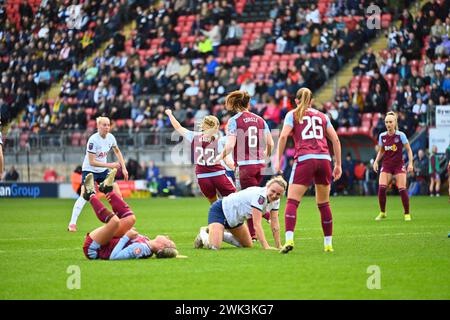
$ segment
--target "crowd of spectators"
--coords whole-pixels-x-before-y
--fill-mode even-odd
[[[50,0],[44,0],[34,12],[28,1],[22,1],[19,6],[20,20],[17,24],[13,22],[12,17],[7,17],[6,4],[3,0],[0,4],[0,113],[3,123],[7,123],[17,117],[20,112],[30,106],[29,117],[38,119],[42,112],[42,107],[47,109],[46,114],[50,113],[50,108],[44,105],[37,108],[35,103],[39,97],[49,89],[51,85],[67,74],[86,58],[105,41],[115,37],[115,32],[133,17],[135,6],[143,1],[136,1],[131,6],[129,1],[121,0],[72,1]],[[35,125],[39,126],[47,126],[44,114],[41,122]]]
[[[368,29],[364,20],[363,2],[353,1],[335,2],[322,18],[316,5],[293,1],[278,1],[269,14],[273,22],[270,32],[262,33],[249,44],[243,60],[231,64],[219,56],[220,47],[241,43],[244,30],[233,5],[228,1],[173,1],[162,1],[162,6],[146,6],[134,1],[134,11],[124,17],[115,14],[114,18],[122,23],[131,17],[135,22],[136,28],[130,41],[120,32],[97,32],[100,17],[105,16],[105,20],[129,2],[102,2],[92,11],[84,4],[84,12],[109,12],[93,19],[89,13],[79,23],[81,29],[62,28],[61,34],[64,39],[70,39],[69,32],[75,40],[87,34],[93,27],[94,35],[91,46],[102,42],[98,34],[114,36],[112,44],[95,58],[91,66],[77,59],[84,56],[86,52],[70,51],[71,60],[60,60],[63,69],[54,73],[64,77],[59,98],[39,105],[35,103],[36,96],[23,95],[20,107],[14,109],[4,98],[0,102],[13,116],[12,110],[26,109],[20,129],[24,131],[30,130],[36,133],[50,133],[65,130],[80,130],[93,129],[93,118],[105,114],[114,120],[131,119],[114,128],[138,132],[142,130],[157,132],[164,130],[169,126],[163,110],[169,106],[184,126],[191,126],[205,115],[215,114],[223,124],[227,122],[228,115],[223,106],[223,99],[226,93],[238,89],[247,90],[252,96],[254,111],[267,119],[272,128],[278,126],[286,113],[293,108],[293,94],[303,85],[317,90],[326,80],[333,76],[346,61],[375,35],[375,30]],[[248,61],[254,54],[263,54],[266,44],[273,44],[277,55],[296,55],[295,63],[289,66],[276,66],[266,76],[249,72]],[[187,37],[194,37],[194,42],[183,42],[178,25],[179,18],[185,15],[195,16]],[[54,36],[49,37],[52,41],[41,41],[41,46],[52,48]],[[64,25],[62,18],[52,18],[57,20],[47,27],[53,31],[56,23]],[[342,15],[349,15],[354,18],[344,22]],[[53,10],[64,11],[60,6],[54,4]],[[42,13],[43,21],[53,21]],[[149,55],[154,43],[158,43],[156,49]],[[383,0],[375,4],[384,5]],[[64,40],[59,49],[64,48]],[[103,8],[106,3],[109,9]]]
[[[450,61],[447,57],[450,53],[450,26],[449,3],[445,1],[440,2],[433,0],[425,4],[418,12],[417,16],[413,17],[408,10],[404,10],[400,18],[401,24],[399,28],[392,26],[386,34],[388,38],[388,48],[375,54],[370,47],[362,56],[353,71],[355,76],[349,86],[340,88],[336,94],[333,103],[328,110],[330,115],[338,126],[351,127],[361,125],[362,114],[374,112],[385,114],[389,109],[398,112],[399,122],[399,128],[409,136],[414,134],[418,126],[422,127],[433,124],[434,109],[436,105],[444,105],[449,104],[450,94]],[[384,128],[382,115],[378,122],[373,128],[372,135],[377,136]]]

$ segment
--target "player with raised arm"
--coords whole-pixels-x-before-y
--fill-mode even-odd
[[[405,134],[398,130],[397,115],[391,111],[386,114],[385,123],[387,131],[380,133],[378,143],[380,147],[379,151],[373,165],[374,172],[378,172],[379,166],[379,162],[383,157],[381,170],[379,178],[379,188],[378,193],[380,212],[376,219],[378,221],[387,217],[386,210],[386,189],[393,177],[395,177],[401,198],[404,210],[404,217],[405,221],[411,221],[411,216],[409,210],[409,200],[408,191],[406,187],[407,179],[407,172],[413,172],[413,156],[411,147]],[[407,149],[409,162],[406,170],[403,158],[403,148]]]
[[[259,116],[249,111],[250,103],[250,97],[248,93],[240,90],[229,93],[225,100],[225,106],[227,110],[236,114],[229,119],[227,126],[227,142],[223,151],[216,159],[217,162],[226,158],[228,154],[233,153],[234,161],[238,168],[238,176],[241,189],[243,190],[250,187],[260,186],[263,178],[263,171],[266,166],[266,158],[269,158],[273,150],[274,144],[269,128],[265,120]],[[257,239],[253,224],[251,216],[247,222],[250,233],[253,239]],[[265,216],[266,220],[269,217]]]
[[[330,186],[332,177],[336,181],[342,175],[341,162],[341,147],[339,139],[328,117],[319,111],[312,108],[312,92],[307,88],[302,88],[297,91],[295,102],[297,107],[286,115],[282,131],[280,135],[277,153],[277,162],[275,166],[276,171],[280,173],[280,162],[284,152],[288,136],[292,133],[295,145],[294,163],[290,177],[285,215],[285,234],[286,242],[279,253],[287,253],[294,249],[294,233],[297,217],[297,209],[303,196],[311,184],[315,183],[316,202],[321,215],[321,219],[324,236],[324,250],[332,253],[332,214],[329,203]],[[335,158],[334,169],[331,168],[331,158],[328,146],[327,139],[331,140]]]
[[[85,179],[82,196],[90,203],[97,217],[104,225],[87,234],[85,240],[83,247],[83,251],[86,257],[91,260],[99,259],[106,260],[114,260],[137,259],[150,258],[155,252],[157,258],[173,258],[178,256],[175,243],[166,236],[158,235],[153,240],[144,235],[140,235],[133,227],[136,220],[134,213],[126,203],[113,190],[113,185],[114,179],[117,169],[113,168],[109,173],[105,179],[103,184],[99,187],[100,191],[105,193],[108,201],[112,207],[112,211],[108,210],[98,198],[95,194],[94,177],[93,173],[88,173]]]
[[[251,187],[232,194],[213,203],[209,210],[208,227],[201,228],[200,232],[197,236],[195,242],[197,243],[196,248],[204,247],[210,249],[219,250],[223,241],[237,247],[252,247],[253,242],[248,229],[244,223],[248,218],[252,217],[257,237],[259,241],[264,249],[278,249],[281,247],[280,230],[278,215],[280,204],[280,199],[283,195],[287,187],[286,182],[280,175],[268,181],[265,187]],[[263,214],[268,211],[270,212],[271,219],[271,228],[276,248],[271,247],[265,238],[264,230],[261,223]]]
[[[223,197],[235,192],[236,189],[231,179],[226,175],[225,168],[220,164],[215,164],[215,159],[218,154],[218,146],[219,138],[218,134],[219,126],[219,120],[213,116],[206,116],[200,125],[202,132],[194,132],[187,129],[182,126],[173,115],[171,110],[167,109],[165,112],[175,130],[192,144],[193,148],[195,165],[195,170],[199,186],[202,192],[212,205],[218,198],[218,194]],[[232,160],[227,158],[225,160],[228,166],[234,167]]]
[[[117,169],[121,167],[125,180],[128,180],[128,173],[123,156],[118,146],[115,138],[110,132],[110,120],[106,117],[99,117],[96,119],[98,132],[92,135],[87,142],[87,146],[86,153],[82,167],[82,186],[81,195],[84,192],[83,187],[84,180],[89,173],[93,173],[95,182],[102,183],[111,169]],[[77,230],[76,226],[77,220],[86,202],[86,200],[80,195],[74,205],[70,222],[67,230],[71,232],[76,232]],[[112,148],[118,160],[118,162],[107,163],[107,157],[108,153]],[[121,196],[120,190],[118,185],[114,182],[114,191]]]

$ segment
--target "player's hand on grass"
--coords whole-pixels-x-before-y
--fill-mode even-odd
[[[334,181],[336,181],[340,178],[342,174],[342,170],[341,166],[335,166],[333,170],[333,175]]]
[[[125,235],[131,240],[136,238],[138,236],[138,232],[136,230],[130,229]]]

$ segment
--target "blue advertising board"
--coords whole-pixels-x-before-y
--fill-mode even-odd
[[[59,193],[58,190],[58,183],[0,183],[0,198],[41,198],[46,197],[53,198],[57,198]]]

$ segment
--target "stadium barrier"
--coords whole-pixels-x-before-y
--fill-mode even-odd
[[[0,198],[42,198],[46,197],[51,198],[57,198],[59,195],[59,187],[57,183],[0,183]]]

